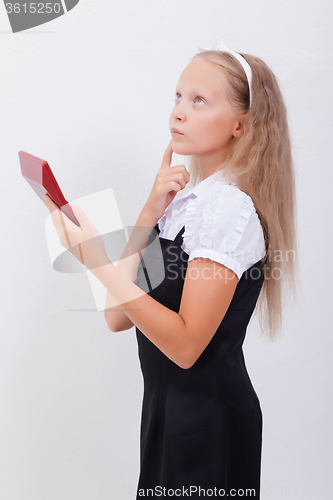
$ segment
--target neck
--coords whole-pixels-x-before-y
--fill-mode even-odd
[[[195,155],[201,172],[201,179],[203,180],[215,173],[222,164],[226,161],[229,151],[230,150],[225,150],[216,153],[200,155]]]

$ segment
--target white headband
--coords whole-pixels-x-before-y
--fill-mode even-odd
[[[210,47],[204,48],[197,47],[200,52],[203,52],[209,50],[217,50],[229,52],[231,54],[239,61],[243,68],[247,77],[249,88],[249,97],[250,105],[251,107],[252,98],[251,91],[252,73],[251,68],[247,61],[239,54],[230,50],[223,42],[219,37],[211,43]]]

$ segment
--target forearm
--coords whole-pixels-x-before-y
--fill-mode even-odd
[[[148,239],[149,236],[156,225],[157,221],[148,215],[143,209],[140,214],[133,229],[128,242],[118,262],[116,268],[120,271],[129,279],[134,282],[137,277],[137,272],[140,261],[144,254]],[[110,329],[114,331],[120,329],[125,326],[124,330],[134,325],[129,321],[127,316],[117,300],[112,293],[108,290],[106,299],[104,315]]]
[[[188,368],[189,350],[189,338],[186,326],[180,315],[164,306],[143,291],[121,272],[111,263],[110,264],[93,269],[92,272],[101,282],[118,302],[126,315],[141,332],[150,340],[169,358],[179,366],[183,368]]]

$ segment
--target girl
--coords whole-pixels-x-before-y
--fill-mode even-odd
[[[296,255],[295,206],[295,184],[286,109],[276,78],[262,59],[251,55],[231,53],[223,44],[214,50],[202,50],[194,56],[181,75],[176,88],[175,103],[169,122],[172,139],[166,150],[150,194],[140,214],[128,244],[116,268],[107,257],[103,241],[93,224],[76,204],[71,205],[82,227],[75,226],[47,196],[47,203],[62,246],[69,249],[108,289],[105,318],[111,331],[123,331],[135,326],[144,384],[141,429],[140,472],[136,498],[168,496],[199,498],[206,496],[222,496],[259,498],[262,436],[262,415],[259,400],[248,375],[242,349],[247,326],[254,311],[260,309],[260,326],[273,341],[281,331],[282,285],[286,280],[296,298],[295,258],[289,258],[288,251]],[[163,258],[165,275],[162,282],[154,281],[147,262],[154,262],[154,228],[157,232]],[[182,165],[170,167],[173,151],[190,158],[188,170]],[[140,250],[146,258],[139,259]]]

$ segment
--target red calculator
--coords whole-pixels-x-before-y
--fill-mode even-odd
[[[47,161],[39,158],[24,151],[18,153],[20,162],[22,175],[41,199],[46,206],[46,204],[43,198],[43,194],[48,194],[54,202],[73,223],[80,227],[79,222],[75,216],[70,205],[64,196]]]

